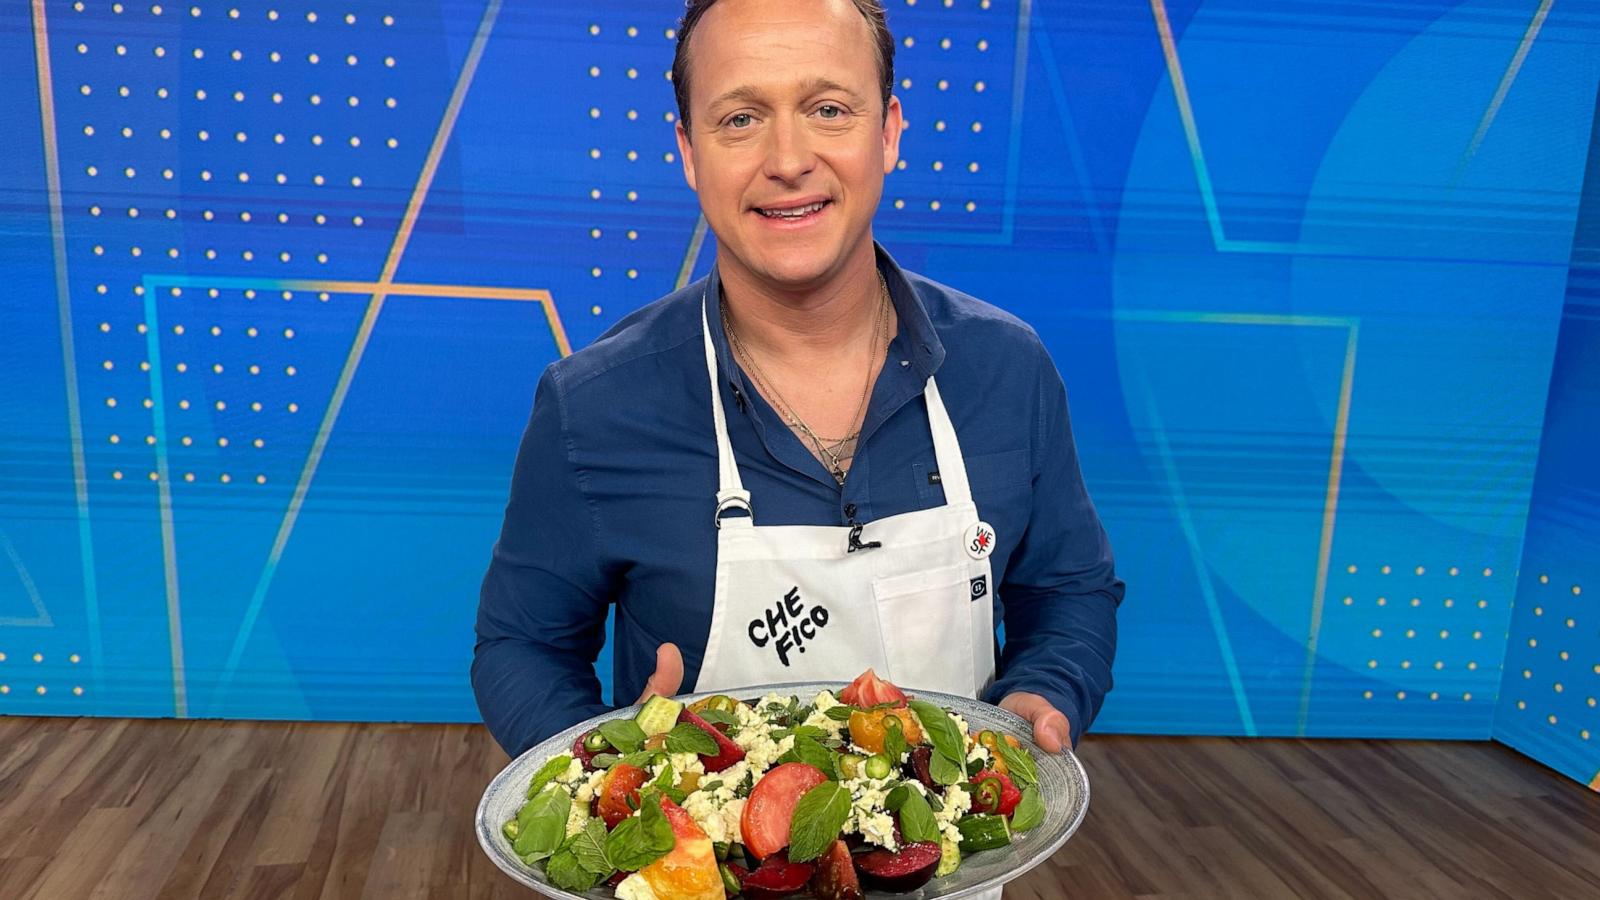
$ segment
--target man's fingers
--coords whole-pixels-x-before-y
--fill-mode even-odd
[[[653,695],[668,697],[675,695],[681,687],[684,672],[681,653],[674,643],[663,643],[658,647],[655,671],[647,680],[644,690],[637,702],[641,703]]]
[[[1070,745],[1070,728],[1067,718],[1042,696],[1027,692],[1017,692],[1008,695],[1001,701],[1000,706],[1028,720],[1033,728],[1035,741],[1047,752],[1058,753]]]

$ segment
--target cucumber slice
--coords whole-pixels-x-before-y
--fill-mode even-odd
[[[959,844],[959,850],[964,853],[978,852],[1008,845],[1011,841],[1009,825],[1003,815],[967,815],[956,822],[962,836]]]
[[[860,755],[850,754],[841,754],[839,758],[840,771],[844,779],[849,780],[859,777],[866,759]]]
[[[891,763],[887,757],[880,754],[871,757],[866,760],[863,768],[867,777],[874,779],[882,779],[889,776],[891,769]]]
[[[934,877],[942,877],[955,871],[961,863],[961,852],[959,843],[942,836],[940,842],[941,855]]]
[[[653,696],[644,705],[635,718],[635,722],[647,736],[670,732],[683,709],[683,703],[665,697]]]

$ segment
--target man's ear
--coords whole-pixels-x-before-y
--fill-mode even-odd
[[[691,190],[698,191],[694,165],[693,148],[688,134],[681,120],[675,126],[675,134],[679,150],[679,155],[685,179]]]
[[[893,172],[898,162],[900,139],[904,124],[902,107],[898,97],[890,96],[883,127],[883,171],[886,176]]]

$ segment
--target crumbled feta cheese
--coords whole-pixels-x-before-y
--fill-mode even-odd
[[[566,770],[555,776],[554,781],[563,784],[571,784],[584,776],[583,764],[575,758],[570,761]]]
[[[565,834],[570,837],[582,831],[589,816],[589,805],[585,803],[571,803]]]
[[[812,704],[816,711],[821,712],[834,707],[841,705],[830,691],[824,690],[817,694]]]
[[[705,769],[702,760],[696,753],[670,753],[670,761],[676,773],[682,774],[691,772],[704,775]]]
[[[971,794],[956,784],[946,788],[942,798],[944,808],[934,813],[934,818],[943,836],[956,842],[960,842],[960,832],[955,822],[971,809],[972,803]]]
[[[848,823],[846,828],[862,835],[868,842],[876,844],[892,851],[898,849],[894,836],[894,819],[886,812],[878,812],[856,812],[853,818],[853,827]]]
[[[696,791],[688,795],[682,807],[706,833],[713,842],[725,842],[729,840],[726,834],[725,821],[722,815],[719,799],[720,789],[711,792]]]
[[[953,720],[962,736],[965,737],[969,734],[969,728],[967,723],[959,714],[952,711],[947,711],[949,716]]]
[[[969,751],[967,755],[968,762],[981,761],[985,762],[989,759],[990,754],[987,748],[981,744],[975,743]]]
[[[774,742],[770,736],[768,729],[758,728],[743,729],[735,740],[746,752],[745,760],[754,770],[763,771],[770,767],[777,758],[792,749],[794,741],[793,735],[787,736],[780,741]]]
[[[885,798],[895,782],[895,778],[875,779],[863,776],[841,782],[842,786],[851,792],[852,798],[850,812],[844,827],[845,831],[861,834],[868,841],[891,850],[898,849],[894,837],[894,820],[884,808]]]
[[[702,781],[720,780],[730,792],[736,789],[753,771],[747,757],[717,773],[708,773]],[[752,777],[752,785],[759,782],[761,773],[755,773]]]
[[[616,897],[620,900],[657,900],[657,896],[644,878],[635,872],[622,880],[615,889]]]
[[[595,770],[582,783],[578,784],[574,796],[574,801],[578,803],[587,804],[597,795],[600,782],[605,778],[606,770]]]
[[[734,714],[741,728],[758,727],[766,725],[766,719],[754,708],[742,702],[735,705]]]

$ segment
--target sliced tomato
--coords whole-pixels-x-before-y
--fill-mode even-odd
[[[789,845],[790,829],[794,808],[805,793],[828,779],[819,769],[805,763],[791,762],[774,767],[757,783],[748,798],[741,817],[741,831],[745,847],[758,858],[765,858]]]
[[[724,900],[725,892],[711,840],[689,814],[669,798],[662,797],[662,810],[673,829],[676,844],[669,853],[646,866],[639,872],[659,900]]]
[[[627,801],[630,796],[636,804],[639,798],[639,790],[650,777],[645,770],[619,762],[610,768],[602,779],[596,793],[595,811],[604,821],[608,829],[615,828],[618,823],[632,815],[633,809]]]
[[[839,693],[838,698],[842,703],[862,707],[870,707],[885,703],[903,705],[908,697],[897,687],[891,683],[878,677],[870,667]]]
[[[918,721],[905,706],[866,711],[856,710],[851,713],[848,724],[852,742],[858,746],[874,753],[883,753],[886,735],[885,720],[892,716],[898,719],[907,747],[922,743],[923,735]]]
[[[817,868],[811,880],[812,893],[822,900],[862,900],[862,892],[849,848],[844,840],[836,840],[817,862]]]
[[[1021,792],[1006,775],[991,769],[985,769],[971,779],[972,784],[981,788],[974,800],[974,812],[996,813],[1007,816],[1011,815],[1022,798]],[[993,794],[993,808],[977,809],[978,799],[986,793],[993,792],[993,788],[983,789],[985,782],[994,782],[998,787],[998,792]]]

